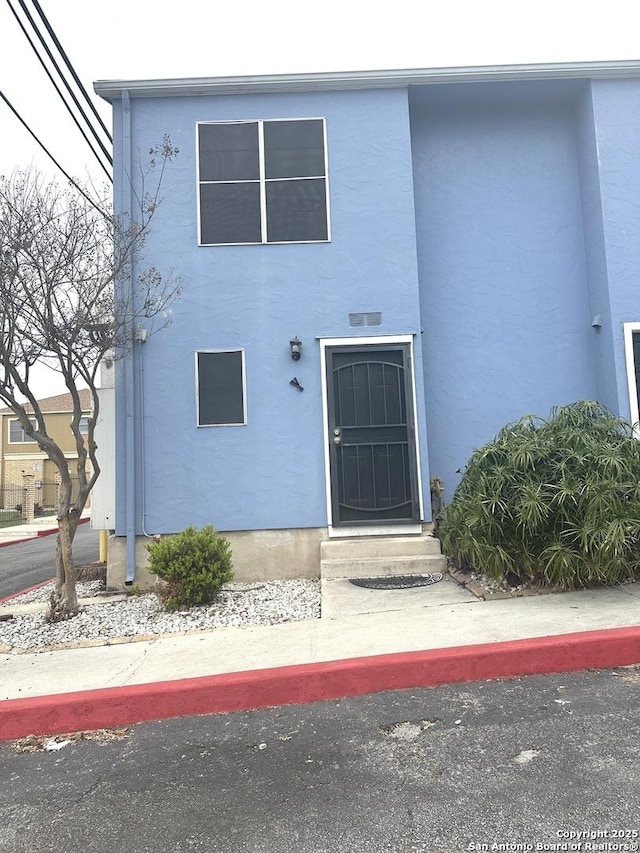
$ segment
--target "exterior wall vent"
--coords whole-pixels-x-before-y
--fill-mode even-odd
[[[382,316],[381,312],[368,312],[364,313],[361,312],[357,313],[349,313],[349,325],[353,327],[374,326],[380,326],[382,321]]]

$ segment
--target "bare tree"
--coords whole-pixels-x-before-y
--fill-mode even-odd
[[[107,194],[98,198],[94,191],[75,184],[63,186],[47,181],[38,171],[15,172],[8,178],[0,177],[0,400],[13,410],[26,433],[55,464],[60,477],[57,511],[59,530],[56,556],[56,579],[48,617],[54,622],[78,613],[72,544],[80,517],[100,472],[93,432],[100,412],[97,382],[100,360],[125,355],[134,345],[136,327],[144,321],[147,334],[166,326],[168,306],[179,295],[179,281],[171,272],[167,277],[151,266],[145,266],[143,254],[145,240],[160,203],[160,189],[165,168],[177,152],[168,138],[150,152],[149,160],[140,170],[135,197],[136,210],[115,217]],[[72,499],[72,475],[61,447],[48,433],[45,418],[32,389],[33,368],[38,362],[47,364],[61,375],[72,398],[71,428],[77,452],[77,494]],[[86,432],[80,431],[83,412],[79,390],[86,385],[91,390],[92,408]]]

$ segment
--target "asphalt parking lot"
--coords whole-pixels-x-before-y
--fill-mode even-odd
[[[39,749],[47,740],[0,745],[0,772],[3,783],[0,811],[0,852],[30,853],[34,851],[160,853],[196,851],[238,853],[337,853],[511,850],[639,850],[640,758],[640,666],[616,670],[512,679],[378,694],[339,701],[141,724],[46,751]]]

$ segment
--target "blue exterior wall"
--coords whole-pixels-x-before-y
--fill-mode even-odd
[[[621,323],[640,320],[640,82],[633,80],[563,81],[453,84],[357,91],[132,100],[132,153],[146,151],[168,133],[181,152],[168,170],[146,257],[159,269],[175,268],[183,279],[183,296],[173,307],[172,325],[138,348],[133,365],[136,381],[136,533],[174,532],[190,524],[212,523],[223,530],[316,527],[327,524],[319,338],[414,334],[418,433],[425,518],[429,518],[429,475],[443,477],[449,498],[471,453],[506,423],[529,413],[546,416],[554,405],[596,398],[624,416],[630,415]],[[207,247],[197,246],[195,128],[197,121],[282,118],[324,117],[327,121],[331,240],[328,244]],[[196,349],[245,349],[248,425],[197,429],[194,354]],[[124,364],[120,364],[118,388],[117,533],[126,532]],[[357,329],[348,326],[349,312],[382,311],[381,327]],[[121,173],[126,142],[116,147],[116,199],[122,208],[127,189]],[[293,363],[287,343],[296,334],[303,340],[303,360]],[[115,104],[115,139],[122,139],[122,110]],[[301,394],[288,384],[295,375],[305,388]]]
[[[587,283],[593,332],[597,395],[599,401],[615,412],[621,411],[615,369],[615,346],[619,344],[614,339],[611,310],[600,179],[600,165],[593,106],[592,83],[587,83],[576,101],[576,136],[583,214]]]
[[[133,151],[147,152],[167,132],[181,153],[168,169],[156,218],[146,248],[147,259],[160,269],[175,268],[183,280],[183,296],[172,308],[172,324],[138,348],[136,374],[139,387],[137,426],[137,532],[173,532],[191,524],[211,523],[223,530],[326,526],[326,510],[320,352],[318,337],[419,334],[419,305],[409,119],[405,89],[367,92],[153,99],[132,99]],[[324,116],[327,126],[332,242],[324,244],[205,247],[197,246],[195,129],[197,121]],[[247,426],[197,428],[194,357],[196,349],[246,349]],[[125,532],[124,406],[121,382],[118,400],[117,534]],[[423,484],[428,503],[428,476],[423,391],[418,382],[418,412]],[[349,312],[382,311],[381,327],[357,329],[348,326]],[[297,334],[304,343],[301,362],[291,361],[288,341]],[[295,374],[305,389],[301,394],[288,384]],[[417,377],[422,373],[420,346],[415,353]]]
[[[593,113],[599,164],[599,187],[602,206],[603,237],[608,279],[612,348],[609,358],[615,374],[615,385],[621,416],[630,418],[630,411],[624,355],[622,323],[640,321],[640,81],[635,80],[594,80],[592,84]]]
[[[466,87],[440,87],[441,91],[418,91],[412,96],[411,107],[417,230],[423,336],[424,375],[431,474],[443,477],[449,496],[471,452],[491,438],[501,426],[528,413],[546,416],[552,406],[596,396],[595,361],[585,264],[585,248],[575,128],[575,94],[524,83],[474,86],[472,99]]]

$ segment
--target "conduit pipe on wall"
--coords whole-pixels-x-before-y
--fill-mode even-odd
[[[134,363],[135,355],[132,322],[128,320],[129,326],[126,337],[131,349],[124,358],[125,384],[124,402],[125,416],[125,468],[124,472],[125,486],[126,528],[126,572],[125,585],[132,585],[135,578],[136,499],[135,409],[135,374]],[[126,88],[122,92],[123,147],[122,154],[122,198],[124,215],[131,217],[132,207],[132,191],[131,108],[129,92]],[[135,272],[131,263],[129,280],[125,286],[130,288],[129,296],[133,305]]]

